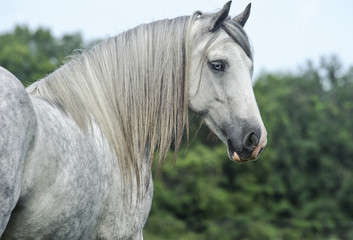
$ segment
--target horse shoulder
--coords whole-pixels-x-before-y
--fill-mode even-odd
[[[37,96],[30,96],[37,118],[37,126],[35,140],[26,160],[21,193],[18,203],[11,217],[9,227],[5,230],[5,235],[20,239],[40,236],[47,239],[57,238],[62,239],[77,239],[90,233],[95,224],[107,194],[110,183],[111,170],[109,154],[104,151],[105,144],[102,139],[97,138],[98,134],[84,134],[69,116],[53,105]]]

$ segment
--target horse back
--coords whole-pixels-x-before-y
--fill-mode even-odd
[[[0,167],[0,201],[1,205],[0,212],[0,238],[8,222],[12,211],[16,205],[20,195],[22,178],[23,174],[23,169],[28,151],[34,138],[36,127],[36,119],[32,104],[28,95],[23,85],[17,78],[4,68],[0,67]]]

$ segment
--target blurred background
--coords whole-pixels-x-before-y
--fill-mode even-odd
[[[258,161],[244,164],[235,164],[228,159],[226,147],[212,135],[203,124],[199,130],[201,119],[190,113],[190,143],[185,145],[174,163],[172,155],[160,173],[155,179],[154,201],[144,233],[146,239],[353,239],[353,30],[353,2],[349,0],[309,0],[287,1],[269,0],[265,1],[253,0],[251,14],[245,28],[251,39],[255,54],[254,92],[268,133],[268,145]],[[49,73],[62,64],[75,49],[86,49],[103,39],[120,33],[142,23],[191,14],[196,10],[212,12],[220,9],[226,1],[215,0],[143,1],[112,1],[108,0],[92,1],[2,0],[0,4],[0,64],[16,75],[25,86]],[[230,15],[235,16],[246,7],[248,1],[234,0]]]

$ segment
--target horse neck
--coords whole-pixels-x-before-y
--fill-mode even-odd
[[[138,183],[140,174],[139,166],[148,151],[148,158],[151,162],[153,153],[158,149],[160,154],[159,159],[161,163],[173,141],[177,150],[187,118],[187,86],[185,68],[186,59],[185,52],[185,35],[187,23],[187,17],[169,20],[165,20],[139,26],[134,29],[107,40],[72,60],[50,75],[36,86],[41,96],[60,107],[71,116],[84,131],[88,131],[91,119],[97,123],[117,157],[121,169],[129,181],[135,175]]]

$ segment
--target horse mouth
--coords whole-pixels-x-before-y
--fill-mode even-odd
[[[229,138],[227,141],[227,150],[229,158],[233,161],[238,162],[246,162],[249,160],[245,159],[240,158],[240,157],[236,152]]]
[[[257,160],[264,148],[259,148],[257,151],[257,147],[251,155],[250,157],[243,157],[238,155],[240,154],[237,153],[230,140],[228,138],[227,143],[227,149],[229,158],[233,161],[237,162],[242,163],[250,161],[254,161]]]

